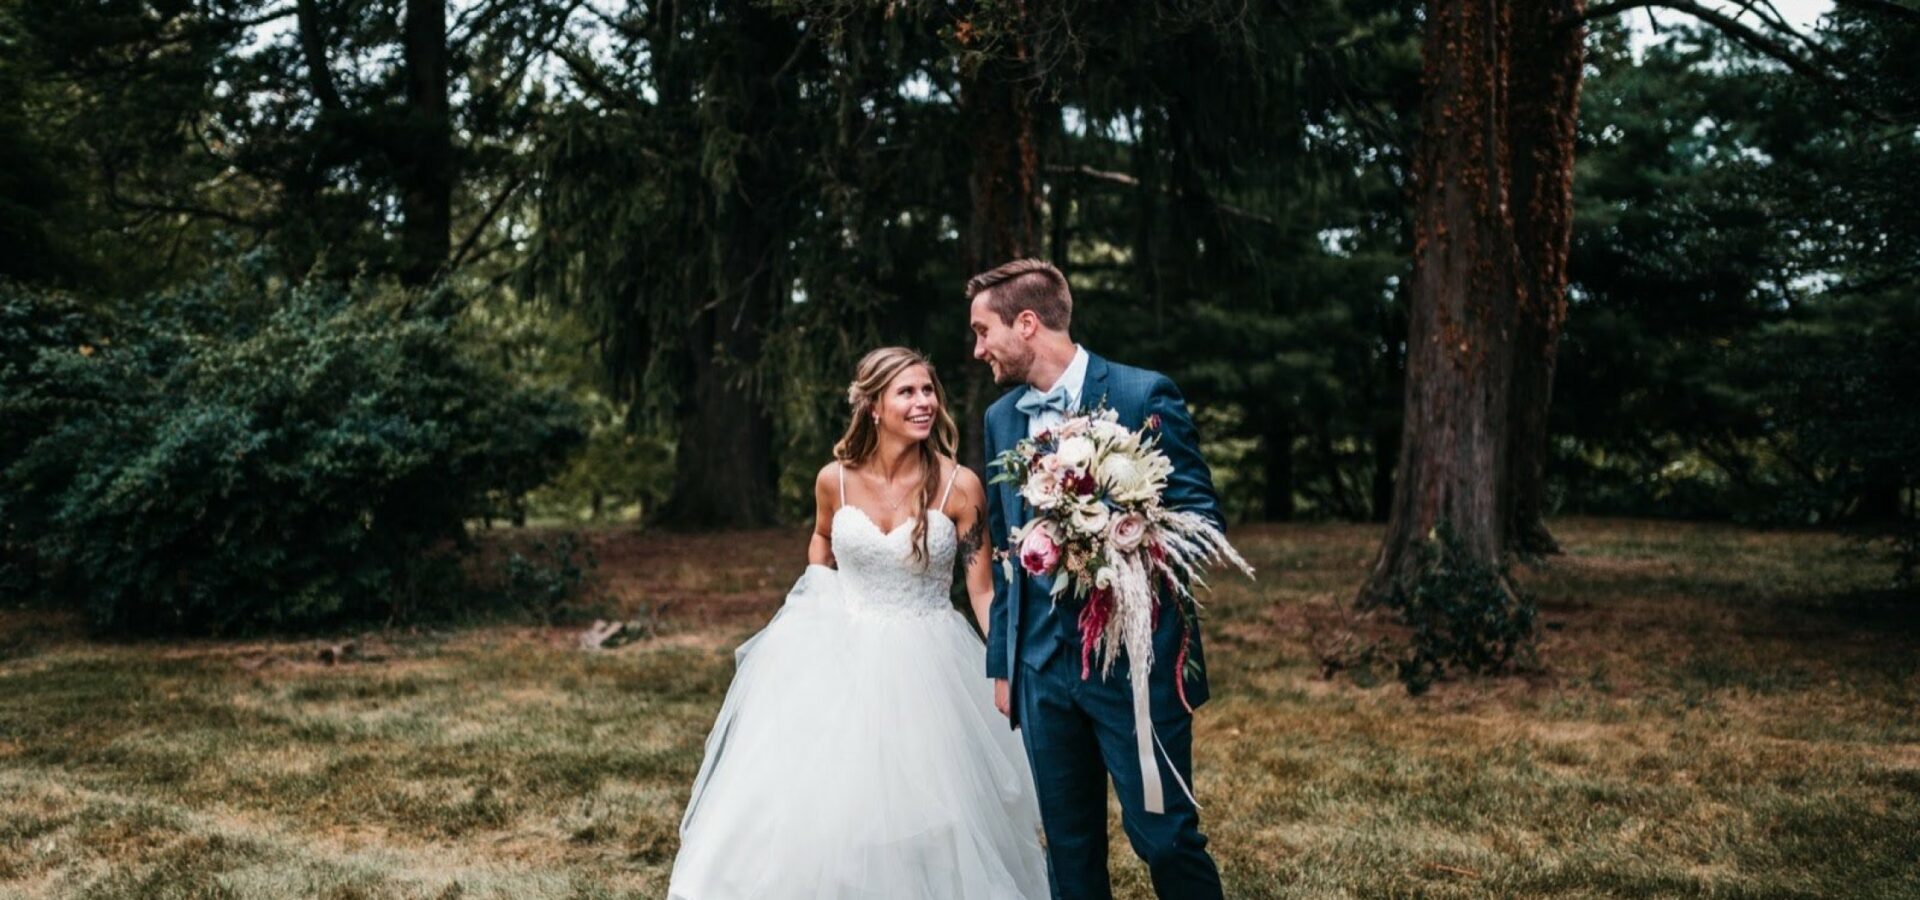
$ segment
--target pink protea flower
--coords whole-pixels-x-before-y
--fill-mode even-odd
[[[1037,576],[1049,575],[1056,570],[1061,559],[1062,551],[1054,524],[1049,521],[1042,521],[1030,529],[1022,539],[1019,550],[1021,566],[1028,573]]]

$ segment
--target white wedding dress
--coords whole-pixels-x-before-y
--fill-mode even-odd
[[[843,503],[831,521],[831,543],[839,569],[809,565],[770,623],[736,651],[737,670],[710,735],[685,813],[668,895],[671,900],[1021,900],[1049,897],[1032,776],[1018,737],[994,706],[980,640],[948,599],[958,536],[953,522],[936,509],[928,514],[928,565],[911,560],[911,518],[884,534],[865,512],[848,504]]]

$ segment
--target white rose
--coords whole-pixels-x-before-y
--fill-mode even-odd
[[[1103,534],[1108,524],[1110,515],[1106,505],[1095,502],[1082,504],[1075,508],[1070,519],[1075,531],[1084,534]]]
[[[1105,444],[1117,441],[1127,436],[1128,430],[1114,421],[1103,419],[1099,419],[1094,421],[1091,427],[1091,434]]]
[[[1087,465],[1092,459],[1096,451],[1095,443],[1083,436],[1074,436],[1062,441],[1056,453],[1062,466],[1079,469]]]
[[[1028,479],[1022,487],[1020,493],[1027,502],[1039,510],[1051,510],[1058,504],[1062,496],[1057,479],[1037,469],[1030,474]]]

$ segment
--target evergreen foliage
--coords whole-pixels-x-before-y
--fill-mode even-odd
[[[0,309],[7,351],[0,377],[0,442],[7,450],[0,488],[10,566],[30,566],[39,591],[52,602],[77,604],[100,629],[146,633],[316,627],[351,619],[404,619],[450,611],[466,600],[456,565],[467,519],[502,512],[549,478],[580,437],[577,410],[566,395],[516,382],[434,299],[371,285],[317,281],[297,286],[236,266],[205,282],[157,294],[115,316],[92,315],[70,297],[7,287]]]

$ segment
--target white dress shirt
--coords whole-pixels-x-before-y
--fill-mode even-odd
[[[1072,407],[1077,410],[1081,406],[1084,383],[1089,361],[1089,355],[1083,346],[1076,344],[1076,352],[1059,378],[1048,390],[1064,387],[1068,394]],[[1041,432],[1055,427],[1065,420],[1065,415],[1053,409],[1044,409],[1029,419],[1029,437],[1038,436]],[[1028,391],[1036,393],[1046,393],[1029,386]]]

